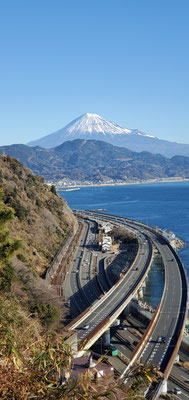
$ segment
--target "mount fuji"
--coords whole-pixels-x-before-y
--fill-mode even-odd
[[[47,149],[53,148],[60,145],[66,141],[75,140],[75,139],[98,140],[104,141],[120,147],[125,147],[131,150],[139,152],[143,151],[147,151],[155,154],[159,153],[167,157],[171,157],[177,155],[189,156],[189,144],[181,144],[159,139],[151,135],[143,133],[137,129],[130,129],[122,127],[107,120],[96,114],[86,113],[71,122],[63,128],[53,133],[43,137],[40,139],[27,143],[27,145],[32,147],[36,146],[40,146]]]

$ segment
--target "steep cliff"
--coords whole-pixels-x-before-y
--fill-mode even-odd
[[[66,311],[62,306],[62,301],[55,289],[48,284],[44,279],[46,272],[58,250],[64,243],[66,239],[77,227],[77,222],[75,218],[64,199],[58,195],[54,186],[50,187],[44,184],[44,178],[34,175],[19,162],[15,159],[8,156],[0,156],[0,184],[3,195],[2,199],[4,207],[11,208],[14,213],[14,218],[7,224],[10,240],[20,239],[21,245],[14,255],[11,261],[11,273],[9,270],[9,275],[14,274],[16,279],[11,279],[11,295],[17,299],[31,315],[39,318],[43,325],[49,325],[63,315]]]

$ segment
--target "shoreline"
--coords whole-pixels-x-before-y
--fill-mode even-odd
[[[74,189],[78,190],[79,188],[88,187],[101,187],[118,186],[141,185],[157,183],[171,183],[188,182],[189,180],[189,179],[182,178],[176,177],[178,178],[168,178],[156,179],[152,179],[144,181],[128,182],[109,183],[85,184],[67,185],[63,186],[59,186],[55,184],[57,189],[57,190],[64,191],[64,190],[67,191],[67,189]]]

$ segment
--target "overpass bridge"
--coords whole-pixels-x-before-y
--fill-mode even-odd
[[[136,293],[146,277],[152,262],[153,254],[153,248],[151,240],[139,235],[138,240],[139,244],[136,258],[126,274],[121,277],[111,289],[82,312],[70,325],[70,329],[77,329],[79,343],[84,343],[84,349],[88,349],[110,326],[125,308],[132,298]],[[88,326],[87,330],[82,329],[84,325]],[[73,274],[69,274],[72,279]],[[80,271],[77,275],[80,275]],[[80,293],[80,299],[81,297],[81,291]]]
[[[110,215],[94,212],[82,211],[81,214],[93,218],[114,222],[135,230],[147,236],[149,241],[155,245],[162,257],[165,271],[165,284],[163,294],[159,305],[157,309],[153,320],[131,357],[130,362],[130,366],[139,356],[144,364],[149,363],[157,365],[163,374],[164,379],[164,383],[166,383],[176,356],[180,345],[185,324],[187,307],[187,281],[183,265],[177,253],[166,239],[160,234],[154,228],[136,221]],[[94,334],[98,335],[98,331],[101,336],[101,325],[97,325]],[[91,332],[86,337],[86,342],[90,343],[91,337]],[[102,323],[102,326],[109,322],[104,319]],[[108,318],[111,323],[111,313]],[[163,343],[162,336],[164,337]]]

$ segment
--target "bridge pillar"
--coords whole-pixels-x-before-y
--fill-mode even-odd
[[[145,288],[146,286],[146,280],[144,280],[142,284],[142,288]]]
[[[162,393],[165,393],[166,395],[167,391],[167,380],[163,380],[162,387]]]
[[[137,293],[138,294],[138,298],[143,297],[143,291],[142,287],[140,287]]]
[[[126,317],[131,313],[131,309],[130,302],[125,308],[123,311],[124,317]]]
[[[104,346],[106,346],[110,345],[111,341],[110,343],[110,329],[107,329],[104,333],[102,337],[103,337],[103,342]]]

